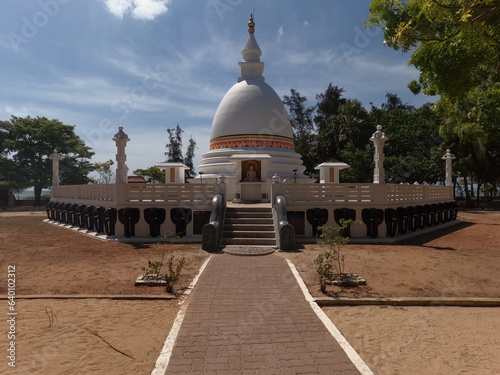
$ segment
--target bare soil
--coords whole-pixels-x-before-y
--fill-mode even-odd
[[[18,299],[16,307],[19,314],[17,329],[17,369],[8,368],[5,357],[0,363],[0,373],[53,374],[77,373],[92,374],[150,374],[178,310],[177,300],[166,300],[60,299],[61,295],[142,295],[167,295],[163,287],[135,287],[133,282],[150,259],[158,259],[163,250],[178,259],[184,255],[186,263],[176,290],[180,293],[188,286],[209,254],[201,250],[199,244],[178,244],[174,245],[107,243],[43,223],[44,217],[37,213],[24,212],[17,215],[0,213],[0,270],[0,294],[5,295],[8,288],[5,281],[8,265],[16,265],[16,292],[18,297],[25,295],[50,295],[50,299]],[[410,308],[362,306],[324,308],[326,312],[376,374],[458,374],[462,371],[472,374],[500,373],[500,365],[497,354],[500,350],[500,316],[498,308],[414,307]],[[395,245],[347,245],[346,250],[346,270],[357,274],[366,279],[368,285],[355,288],[326,287],[330,296],[361,297],[408,297],[413,296],[500,297],[500,211],[469,211],[459,213],[459,225]],[[296,253],[274,253],[293,261],[313,295],[322,296],[313,262],[322,249],[317,245],[305,245]],[[0,334],[0,347],[5,348],[7,344],[6,334]],[[1,304],[6,312],[7,304],[5,299]]]

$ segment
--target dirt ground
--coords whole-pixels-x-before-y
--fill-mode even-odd
[[[26,213],[20,216],[0,215],[0,295],[7,294],[7,266],[16,265],[16,295],[51,295],[51,299],[18,299],[17,350],[17,371],[9,372],[6,358],[0,365],[0,373],[39,374],[83,373],[102,374],[145,374],[150,373],[178,310],[177,300],[160,300],[58,299],[57,295],[167,295],[162,287],[134,287],[134,281],[149,260],[157,260],[163,251],[177,259],[184,255],[186,264],[176,290],[180,293],[187,287],[208,255],[198,244],[182,244],[176,245],[107,243],[43,223],[41,215]],[[498,308],[392,307],[361,306],[325,308],[326,312],[376,374],[457,374],[461,373],[480,374],[500,373],[498,332],[500,327],[500,316]],[[458,214],[462,224],[396,245],[347,245],[346,250],[347,271],[357,273],[367,280],[367,285],[357,288],[327,287],[331,296],[361,297],[439,296],[473,297],[500,297],[500,211],[469,211]],[[316,245],[306,245],[297,253],[274,253],[289,259],[294,263],[313,295],[322,297],[313,262],[321,248]],[[6,334],[0,334],[0,347],[5,348],[7,344]],[[6,312],[8,307],[5,298],[0,304]]]
[[[500,211],[469,211],[459,213],[460,223],[433,233],[410,239],[395,245],[369,245],[349,244],[343,249],[347,272],[356,273],[367,280],[367,285],[356,288],[343,288],[332,286],[327,287],[328,294],[332,296],[353,297],[500,297]],[[323,249],[319,245],[305,245],[300,252],[279,254],[291,260],[297,268],[313,296],[322,296],[317,274],[314,268],[314,260]]]

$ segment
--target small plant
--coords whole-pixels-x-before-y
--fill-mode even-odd
[[[146,267],[142,267],[141,270],[145,272],[144,275],[150,279],[154,279],[157,280],[160,278],[160,274],[163,264],[163,260],[166,254],[166,251],[163,251],[159,260],[148,260],[148,266]]]
[[[340,227],[322,226],[318,228],[321,232],[322,241],[320,243],[328,246],[328,250],[321,253],[318,256],[314,261],[319,278],[321,291],[325,294],[327,283],[335,278],[339,279],[342,282],[349,282],[349,276],[345,271],[345,254],[343,248],[349,241],[349,237],[344,237],[343,234],[346,228],[354,222],[351,220],[344,220],[340,222]]]
[[[179,280],[181,271],[185,263],[185,259],[183,256],[175,266],[174,261],[175,256],[173,255],[169,258],[166,264],[167,270],[164,270],[164,261],[169,249],[166,249],[162,251],[158,260],[148,260],[148,266],[140,268],[144,273],[142,280],[158,281],[161,284],[165,284],[167,292],[173,294],[174,292],[174,286]],[[164,235],[162,243],[166,245],[182,242],[177,235],[170,236]],[[163,270],[166,273],[162,273],[162,268]]]
[[[174,285],[179,281],[181,271],[185,263],[185,259],[186,258],[182,257],[177,264],[174,270],[174,256],[171,256],[167,264],[168,271],[165,275],[166,287],[166,292],[173,294],[174,292]]]

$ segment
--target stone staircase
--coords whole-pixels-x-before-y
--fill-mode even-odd
[[[227,207],[225,215],[223,235],[223,245],[272,246],[276,246],[275,234],[273,220],[272,208],[268,207],[256,207],[249,206],[245,207]]]

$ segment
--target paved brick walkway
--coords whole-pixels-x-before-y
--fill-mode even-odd
[[[306,301],[285,259],[275,255],[252,257],[228,255],[213,255],[190,297],[189,304],[167,368],[167,374],[323,374],[360,374]]]

